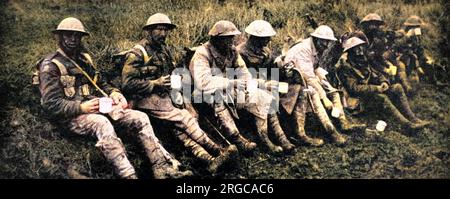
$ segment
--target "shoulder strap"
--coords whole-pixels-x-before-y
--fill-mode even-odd
[[[101,89],[96,83],[97,77],[98,75],[97,70],[94,79],[94,81],[89,75],[86,71],[85,71],[73,60],[69,57],[67,56],[62,52],[61,54],[65,57],[81,71],[82,73],[91,83],[100,93],[106,97],[109,95]],[[90,58],[85,57],[88,59]],[[92,66],[94,67],[93,64]],[[67,75],[67,70],[66,73]]]
[[[83,55],[90,65],[94,68],[95,72],[94,79],[92,80],[96,83],[98,80],[99,73],[96,66],[93,61],[90,55],[86,53],[81,53],[81,55]]]
[[[140,50],[143,54],[144,58],[144,64],[148,62],[150,59],[150,57],[149,57],[147,52],[144,47],[145,46],[143,46],[139,44],[135,45],[134,48],[136,48]]]
[[[81,53],[82,57],[83,55],[84,57],[88,62],[94,69],[98,69],[97,68],[93,61],[91,57],[88,53]]]
[[[51,62],[55,64],[58,68],[62,76],[64,76],[68,74],[66,67],[59,61],[56,59],[52,59]]]

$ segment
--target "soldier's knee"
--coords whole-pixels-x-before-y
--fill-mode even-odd
[[[395,85],[394,83],[391,87],[392,90],[397,93],[399,92],[403,92],[403,88],[401,84],[397,83]]]
[[[109,127],[113,128],[113,127],[110,121],[106,116],[99,114],[94,114],[90,116],[90,120],[92,120],[95,124],[97,126],[105,127]]]
[[[130,119],[132,119],[132,121],[140,127],[142,127],[146,125],[150,125],[150,120],[147,114],[141,111],[133,110],[132,111],[130,115]]]

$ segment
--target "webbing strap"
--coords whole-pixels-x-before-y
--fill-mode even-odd
[[[134,47],[138,49],[143,53],[144,59],[144,64],[146,64],[150,59],[150,57],[149,57],[147,52],[143,46],[139,44],[135,45]]]
[[[66,67],[59,61],[55,59],[52,59],[51,62],[55,64],[58,68],[60,70],[61,76],[64,76],[68,74]]]

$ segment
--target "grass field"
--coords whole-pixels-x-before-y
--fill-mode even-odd
[[[84,40],[86,46],[104,72],[111,72],[110,55],[131,47],[142,37],[141,28],[149,16],[157,12],[166,13],[178,27],[169,37],[168,43],[178,48],[195,46],[208,40],[207,32],[216,21],[224,19],[234,22],[241,31],[254,19],[267,19],[279,32],[270,45],[276,53],[280,53],[285,37],[304,38],[311,30],[302,16],[309,12],[320,24],[326,24],[335,29],[337,35],[356,28],[359,20],[370,12],[376,12],[385,20],[389,29],[398,29],[408,16],[414,14],[421,16],[427,24],[423,32],[423,42],[426,48],[439,64],[449,66],[448,52],[449,45],[448,41],[449,23],[448,15],[449,1],[391,0],[374,0],[334,1],[330,0],[280,1],[252,1],[226,0],[222,1],[142,0],[129,1],[121,0],[5,0],[0,2],[0,31],[0,178],[77,178],[85,176],[92,178],[116,178],[111,167],[95,148],[95,140],[91,138],[65,135],[43,118],[39,100],[31,85],[31,72],[35,61],[57,49],[51,32],[64,17],[72,16],[81,19],[93,36]],[[450,155],[449,140],[450,115],[449,106],[449,88],[437,88],[427,84],[420,84],[411,99],[412,108],[422,118],[433,121],[430,127],[418,132],[406,132],[395,125],[390,125],[386,131],[381,133],[369,132],[351,135],[350,144],[344,147],[328,144],[319,148],[300,146],[295,154],[284,157],[275,157],[261,152],[240,159],[229,169],[213,177],[200,167],[193,157],[171,138],[170,131],[156,125],[157,132],[169,150],[190,169],[194,170],[197,178],[407,178],[449,178]],[[141,177],[150,178],[151,172],[143,152],[133,139],[125,137],[129,156]],[[372,126],[380,118],[374,113],[369,113],[358,118]],[[242,35],[236,42],[242,41],[246,35]]]

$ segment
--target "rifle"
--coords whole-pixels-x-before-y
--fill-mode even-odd
[[[309,25],[314,29],[315,29],[319,26],[318,25],[312,16],[308,13],[303,16],[306,18],[306,19]]]
[[[308,88],[308,86],[305,79],[304,78],[301,71],[295,67],[294,63],[291,61],[284,65],[283,68],[287,71],[295,71],[301,81],[301,83],[304,87]],[[310,93],[306,93],[308,102],[309,103],[311,108],[314,113],[316,113],[313,102],[312,103],[312,98]],[[291,76],[294,77],[294,75]],[[295,79],[294,80],[295,82]]]

